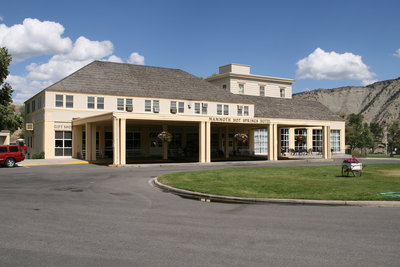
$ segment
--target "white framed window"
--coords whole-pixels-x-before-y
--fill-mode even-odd
[[[104,97],[97,97],[97,109],[104,109]]]
[[[222,104],[217,104],[217,115],[222,115]]]
[[[313,152],[322,152],[323,143],[322,134],[322,129],[313,129],[312,134],[313,132],[312,140],[313,148]]]
[[[295,149],[297,151],[303,151],[307,149],[307,130],[305,129],[295,129]],[[296,138],[299,136],[303,136],[303,142],[297,141]]]
[[[257,129],[255,130],[254,131],[254,152],[257,156],[257,154],[264,155],[268,153],[268,130],[266,129]]]
[[[182,102],[179,102],[178,111],[180,113],[184,113],[184,104],[186,103]]]
[[[95,97],[91,96],[88,96],[87,99],[87,108],[90,109],[94,109],[95,107]]]
[[[206,103],[202,103],[202,114],[207,114],[208,112],[208,104]]]
[[[243,115],[245,116],[249,116],[249,106],[243,106]]]
[[[158,113],[160,112],[159,105],[159,100],[153,100],[153,111],[154,113]]]
[[[170,101],[170,112],[174,114],[178,113],[177,112],[177,102],[175,101]]]
[[[30,112],[30,103],[26,103],[25,106],[25,110],[26,114],[29,114]]]
[[[124,99],[122,98],[118,98],[117,101],[117,110],[119,110],[123,111],[124,109]]]
[[[37,108],[40,109],[42,108],[42,98],[40,95],[37,99]]]
[[[260,85],[259,88],[260,96],[265,96],[265,86],[264,85]]]
[[[70,131],[55,131],[55,156],[71,156],[72,154],[72,132]]]
[[[280,88],[280,97],[283,98],[285,97],[285,88]]]
[[[239,84],[239,94],[244,94],[244,84]]]
[[[200,103],[195,103],[195,114],[200,114]]]
[[[289,152],[289,129],[285,128],[282,128],[281,131],[281,152],[285,152],[285,153]]]
[[[55,101],[56,107],[64,107],[64,95],[58,95],[57,93]]]
[[[229,105],[224,105],[224,115],[229,115]]]
[[[152,103],[151,100],[145,100],[145,112],[151,112]]]
[[[127,111],[132,111],[133,109],[133,99],[127,98],[125,102],[126,102],[126,106],[125,104],[126,107],[125,107]]]
[[[73,95],[66,95],[66,108],[73,108]]]
[[[332,152],[340,152],[340,130],[331,130],[330,140],[331,148]]]
[[[243,106],[242,105],[238,105],[237,108],[237,114],[238,116],[242,116],[243,114]]]

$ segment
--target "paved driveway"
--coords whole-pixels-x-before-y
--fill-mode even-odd
[[[284,205],[251,205],[208,203],[184,199],[174,195],[161,192],[148,183],[149,179],[166,172],[199,168],[192,166],[125,168],[111,168],[93,165],[52,166],[22,167],[11,169],[0,168],[0,266],[398,266],[400,261],[399,234],[400,208],[294,206]],[[200,168],[222,168],[222,166],[204,166]],[[230,167],[240,167],[247,164],[231,164]]]

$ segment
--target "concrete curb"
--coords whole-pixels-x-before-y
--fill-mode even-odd
[[[68,162],[50,163],[21,163],[17,165],[20,166],[25,167],[36,166],[42,166],[59,165],[69,165],[84,164],[88,164],[90,163],[85,161],[81,161],[79,162]]]
[[[159,182],[158,177],[152,179],[151,182],[156,186],[166,192],[169,192],[186,198],[197,199],[201,201],[208,202],[214,201],[215,202],[240,203],[247,204],[278,204],[301,205],[308,205],[331,206],[354,206],[387,207],[395,207],[400,208],[400,201],[352,201],[330,200],[314,200],[292,199],[278,199],[256,198],[248,198],[227,196],[208,194],[197,192],[190,191],[173,187],[163,184]]]

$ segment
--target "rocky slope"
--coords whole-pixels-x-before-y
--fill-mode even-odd
[[[318,101],[336,113],[350,114],[351,113],[361,113],[364,117],[365,121],[370,122],[377,122],[381,123],[385,121],[389,123],[396,119],[400,119],[400,77],[396,79],[378,82],[372,84],[365,87],[343,87],[332,89],[319,89],[307,92],[300,93],[292,95],[294,99],[301,99],[314,100]]]

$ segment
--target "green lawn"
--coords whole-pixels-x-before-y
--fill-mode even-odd
[[[296,167],[276,167],[231,169],[204,171],[183,172],[168,174],[159,178],[159,182],[175,187],[188,190],[211,194],[237,196],[241,197],[305,199],[328,200],[395,200],[400,201],[400,197],[387,197],[377,196],[378,193],[387,192],[400,192],[400,164],[373,164],[365,166],[361,177],[341,177],[341,166],[318,166]]]

